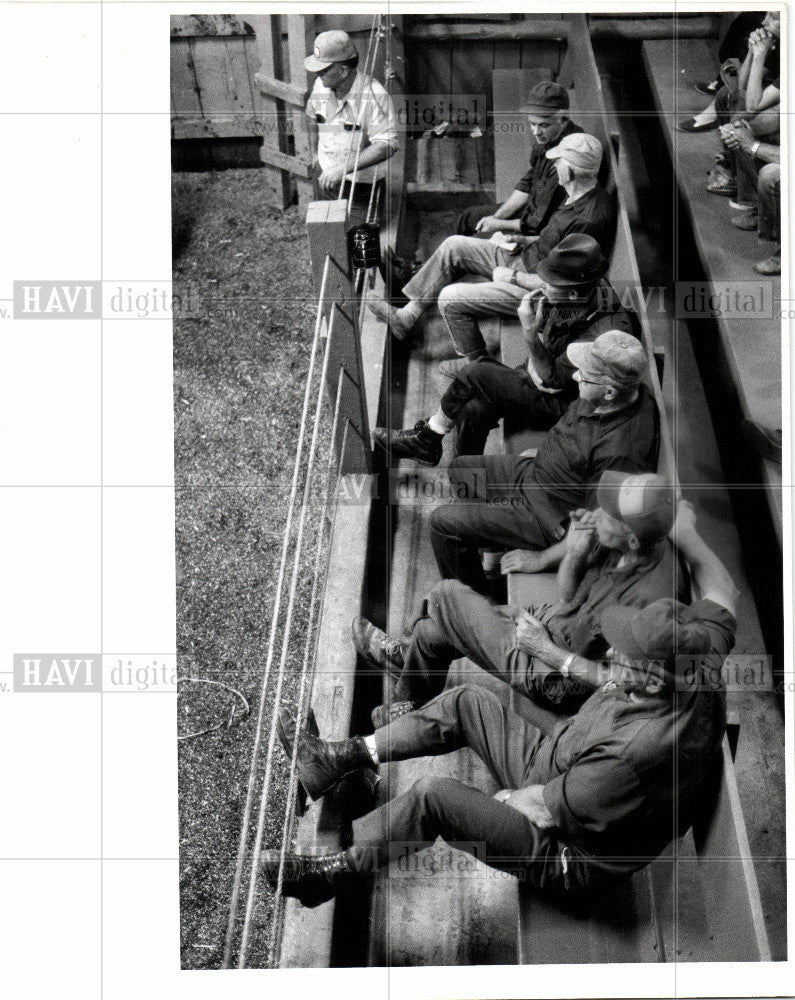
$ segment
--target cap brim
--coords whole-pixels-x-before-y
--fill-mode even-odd
[[[554,160],[560,158],[564,155],[564,151],[561,150],[559,146],[556,146],[546,151],[545,155],[547,159]]]
[[[323,61],[312,55],[310,55],[305,58],[305,66],[306,70],[314,73],[318,73],[332,65],[334,61]]]
[[[623,521],[620,508],[619,496],[622,485],[627,477],[627,473],[607,469],[601,476],[597,488],[596,498],[599,506],[614,518]]]
[[[588,365],[591,360],[592,354],[592,345],[587,342],[572,342],[566,349],[567,356],[572,363],[576,368],[581,369],[589,370]]]

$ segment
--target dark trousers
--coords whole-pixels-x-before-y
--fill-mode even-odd
[[[454,779],[431,777],[416,782],[408,791],[354,822],[354,856],[360,865],[379,865],[432,844],[439,837],[494,867],[514,872],[537,887],[566,890],[585,887],[591,874],[584,854],[534,825],[522,812]],[[558,773],[550,766],[540,731],[508,708],[496,694],[474,685],[463,685],[445,691],[422,708],[376,731],[375,738],[379,759],[384,762],[448,753],[469,746],[483,761],[501,788],[517,789],[532,784],[544,784]]]
[[[490,430],[497,426],[501,417],[510,416],[513,425],[547,431],[561,418],[570,399],[562,393],[552,394],[540,392],[523,367],[510,368],[492,359],[484,359],[473,363],[458,374],[442,397],[441,407],[445,415],[456,422],[457,438],[456,450],[458,455],[478,455],[482,453]]]
[[[498,207],[496,203],[473,206],[466,209],[459,215],[456,226],[456,234],[470,236],[476,235],[476,227],[478,222],[482,219],[494,214]]]
[[[456,580],[444,580],[433,589],[423,602],[420,614],[413,625],[409,641],[404,652],[404,665],[395,690],[395,698],[422,704],[441,693],[446,683],[452,661],[465,656],[480,668],[495,676],[521,694],[534,699],[548,697],[544,681],[555,674],[548,666],[520,649],[516,639],[516,623],[508,608],[495,606],[486,598]]]
[[[763,166],[759,173],[758,195],[759,203],[759,215],[758,230],[760,238],[773,242],[780,242],[780,163],[770,163]]]
[[[458,579],[480,593],[487,593],[488,586],[479,555],[479,549],[541,549],[549,547],[555,540],[554,528],[549,525],[555,519],[540,488],[536,497],[527,495],[527,490],[516,482],[518,471],[533,459],[510,456],[460,456],[451,462],[448,472],[458,496],[468,495],[473,499],[439,506],[433,510],[430,520],[432,548],[442,577]]]

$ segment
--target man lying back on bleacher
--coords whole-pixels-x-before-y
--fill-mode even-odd
[[[485,342],[478,332],[475,343],[459,343],[456,316],[462,313],[478,317],[500,315],[516,317],[519,305],[526,292],[542,286],[535,269],[565,237],[573,233],[583,233],[595,239],[606,256],[610,252],[615,234],[615,212],[613,200],[598,182],[598,173],[602,158],[602,146],[598,139],[586,133],[574,133],[564,137],[558,145],[545,153],[546,157],[555,162],[559,184],[565,189],[566,197],[538,234],[509,233],[506,237],[496,233],[491,241],[475,237],[455,236],[447,237],[405,286],[402,292],[410,301],[399,309],[384,300],[369,300],[370,310],[388,325],[391,333],[399,340],[405,339],[425,310],[438,301],[440,312],[459,355],[475,358],[486,352]],[[481,283],[459,282],[465,275],[479,275],[490,280]]]
[[[601,624],[613,651],[603,683],[573,717],[559,722],[546,737],[492,691],[471,683],[447,689],[423,707],[366,736],[331,744],[302,731],[297,735],[297,774],[313,798],[319,797],[350,771],[422,756],[447,754],[467,745],[482,759],[502,790],[493,796],[451,778],[430,776],[353,823],[353,846],[323,857],[265,851],[263,865],[266,876],[273,885],[283,864],[283,891],[311,907],[336,895],[355,875],[367,875],[396,858],[431,845],[439,837],[495,867],[512,872],[532,886],[564,894],[602,886],[642,868],[691,825],[724,732],[725,710],[720,664],[734,644],[736,588],[723,565],[698,536],[691,510],[682,510],[675,535],[703,598],[689,607],[666,597],[640,611],[618,607],[605,610]],[[291,718],[282,717],[283,738],[291,755],[295,730]]]

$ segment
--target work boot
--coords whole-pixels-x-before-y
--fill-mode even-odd
[[[375,626],[363,616],[357,616],[352,622],[351,628],[354,645],[358,653],[372,665],[395,679],[400,677],[404,664],[403,649],[401,641],[390,637],[380,629]]]
[[[408,337],[412,329],[412,324],[401,316],[397,308],[387,301],[375,299],[370,299],[368,303],[369,310],[380,320],[386,323],[390,332],[397,340],[402,341]]]
[[[298,739],[298,749],[296,757],[296,774],[310,797],[315,800],[321,797],[347,774],[365,768],[373,767],[373,760],[363,740],[359,737],[336,742],[325,741],[305,731],[296,731],[295,720],[286,708],[280,708],[278,719],[277,732],[287,755],[292,760],[294,740]]]
[[[331,899],[337,892],[341,882],[348,876],[356,872],[356,867],[352,864],[348,851],[322,855],[313,855],[297,853],[286,853],[284,857],[283,880],[281,890],[283,895],[296,898],[306,907],[315,907]],[[267,850],[262,853],[262,870],[269,884],[275,890],[278,883],[278,875],[281,864],[281,851]]]
[[[411,429],[394,431],[386,428],[377,428],[374,433],[374,439],[382,448],[391,450],[393,458],[409,458],[414,459],[425,465],[434,466],[438,465],[442,455],[443,436],[432,431],[425,420],[421,420]]]

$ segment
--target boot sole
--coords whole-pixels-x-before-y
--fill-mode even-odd
[[[297,899],[304,907],[313,909],[332,899],[335,894],[332,887],[319,886],[314,891],[310,889],[303,890],[296,882],[287,877],[286,868],[282,884],[281,895]],[[267,881],[275,893],[277,881],[276,875],[280,861],[280,852],[273,850],[265,850],[262,855],[261,865],[265,872]],[[268,865],[274,866],[276,870],[272,879],[269,870]]]

